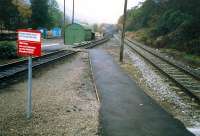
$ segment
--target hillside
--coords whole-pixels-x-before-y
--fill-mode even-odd
[[[128,36],[134,39],[142,42],[150,46],[158,48],[166,48],[175,49],[179,51],[197,55],[198,57],[200,54],[200,1],[198,0],[147,0],[138,6],[128,10],[127,21],[126,31]],[[122,22],[123,16],[121,16],[118,21],[118,25],[121,26]]]

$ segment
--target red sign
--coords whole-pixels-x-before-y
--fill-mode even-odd
[[[17,31],[18,35],[17,48],[17,52],[19,56],[37,56],[35,57],[41,56],[41,32],[36,30],[30,30],[22,29]]]

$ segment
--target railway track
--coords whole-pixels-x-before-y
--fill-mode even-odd
[[[9,78],[23,72],[27,71],[28,67],[27,68],[28,62],[28,60],[21,60],[23,61],[18,61],[14,63],[3,65],[0,66],[0,82],[1,82],[8,79]],[[76,53],[76,51],[62,50],[60,51],[58,51],[44,55],[40,57],[33,58],[33,68],[39,67],[40,66],[57,60],[65,57]]]
[[[74,48],[83,48],[87,49],[92,48],[97,45],[102,44],[108,41],[110,39],[106,37],[107,38],[103,38],[88,42],[84,43],[82,43],[73,47]]]
[[[3,81],[7,81],[10,77],[16,76],[16,75],[24,72],[28,70],[27,64],[28,66],[28,60],[21,60],[23,61],[19,61],[12,63],[4,65],[0,65],[0,85]],[[60,50],[58,51],[54,51],[56,52],[49,53],[40,57],[37,57],[33,58],[33,68],[36,68],[41,66],[45,64],[47,64],[71,55],[77,53],[77,51],[64,50]],[[104,38],[97,40],[76,46],[73,48],[87,48],[85,49],[91,48],[95,46],[103,43],[107,41],[109,39],[107,38]]]
[[[125,42],[126,44],[129,48],[137,53],[150,63],[165,75],[173,81],[185,92],[193,98],[200,104],[200,78],[199,73],[195,73],[197,72],[191,70],[188,68],[177,63],[176,65],[175,61],[171,61],[170,59],[165,57],[159,53],[154,50],[139,43],[126,39]]]

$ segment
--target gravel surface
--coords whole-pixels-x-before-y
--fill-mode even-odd
[[[98,124],[99,126],[98,116],[99,104],[96,99],[94,90],[89,69],[88,57],[88,53],[79,53],[79,54],[70,58],[67,58],[61,61],[42,68],[34,71],[33,86],[33,114],[32,119],[28,120],[25,118],[26,94],[27,82],[20,79],[19,78],[19,82],[3,89],[4,91],[0,95],[0,136],[29,135],[46,135],[59,136],[63,135],[70,136],[81,136],[85,135],[90,136],[98,135]]]
[[[200,106],[196,103],[187,95],[172,82],[153,67],[142,58],[128,49],[126,46],[125,50],[124,63],[122,64],[119,63],[119,46],[120,46],[119,42],[114,39],[111,39],[110,41],[102,46],[97,47],[105,50],[109,53],[114,56],[114,58],[129,75],[132,79],[136,81],[142,89],[158,103],[168,112],[170,113],[176,118],[182,121],[188,129],[194,133],[198,136],[200,136]]]

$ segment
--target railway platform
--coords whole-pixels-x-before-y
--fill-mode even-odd
[[[102,135],[107,136],[195,136],[187,130],[181,122],[168,113],[163,109],[151,98],[141,89],[138,86],[129,76],[122,71],[119,65],[114,62],[113,58],[104,51],[100,49],[94,49],[89,51],[90,55],[91,65],[95,83],[99,96],[101,104],[100,113],[100,125]]]

